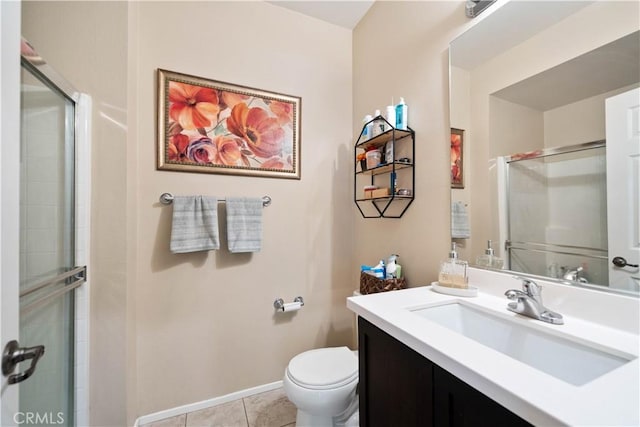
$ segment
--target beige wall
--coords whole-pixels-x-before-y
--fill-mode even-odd
[[[469,208],[471,194],[470,190],[471,186],[470,180],[471,170],[474,166],[472,162],[468,161],[470,158],[470,147],[474,144],[473,137],[474,136],[470,125],[472,116],[469,101],[471,94],[470,73],[462,68],[450,66],[450,81],[454,81],[456,85],[450,85],[449,89],[450,97],[450,105],[454,105],[458,107],[450,109],[450,122],[452,128],[463,130],[463,180],[464,188],[451,188],[451,202],[463,202],[470,222],[472,213]],[[472,261],[468,255],[468,239],[454,239],[457,245],[457,251],[460,258],[465,260]],[[471,234],[475,230],[470,230]]]
[[[601,140],[606,138],[605,119],[605,99],[630,90],[639,86],[635,85],[627,86],[544,112],[544,147],[555,147]]]
[[[262,2],[191,2],[170,3],[28,2],[24,6],[25,35],[57,69],[80,90],[92,95],[94,103],[92,217],[91,304],[91,425],[127,425],[138,416],[281,379],[288,360],[298,352],[320,346],[352,344],[353,315],[345,308],[345,299],[357,285],[351,282],[353,217],[349,190],[352,98],[351,32]],[[158,67],[302,97],[302,180],[289,180],[155,171],[155,72]],[[264,211],[264,244],[261,253],[232,255],[227,250],[191,255],[170,255],[168,249],[171,208],[158,204],[158,196],[165,191],[181,194],[272,196],[273,204]],[[305,298],[305,309],[293,315],[275,316],[272,304],[277,296],[289,301],[299,294]]]
[[[128,182],[127,177],[127,4],[122,2],[29,2],[22,3],[23,17],[22,33],[51,65],[80,91],[89,94],[93,97],[91,235],[91,258],[88,272],[91,289],[90,349],[91,419],[93,425],[126,425],[127,378],[132,375],[129,361],[135,358],[135,349],[126,344],[133,336],[132,303],[127,294],[134,282],[126,273],[127,259],[127,216],[129,212],[127,201]]]
[[[136,276],[138,415],[195,402],[282,379],[286,364],[296,353],[316,347],[351,344],[353,318],[344,301],[356,286],[350,281],[353,255],[351,201],[349,196],[352,95],[351,32],[263,2],[138,2],[137,6],[137,108],[134,113],[137,126],[137,267]],[[156,171],[155,146],[155,69],[165,69],[302,97],[302,180],[295,180]],[[204,194],[223,196],[270,196],[274,202],[264,210],[264,242],[262,251],[255,254],[231,254],[226,250],[172,256],[168,250],[172,209],[158,203],[159,194],[167,191],[177,195]],[[300,294],[305,300],[305,308],[292,315],[274,315],[273,301],[279,297],[289,301]]]
[[[439,262],[447,256],[450,239],[449,136],[448,71],[448,44],[469,21],[464,14],[464,2],[385,2],[375,3],[353,32],[354,82],[353,135],[359,133],[362,118],[376,109],[383,109],[392,101],[404,97],[409,107],[409,126],[416,131],[416,146],[415,161],[416,167],[415,200],[401,219],[363,219],[354,206],[355,230],[354,266],[374,263],[392,253],[400,254],[399,260],[410,286],[426,285],[437,279]],[[358,273],[355,269],[350,273],[355,280]]]

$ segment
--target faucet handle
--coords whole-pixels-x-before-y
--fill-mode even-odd
[[[531,280],[531,279],[519,276],[513,276],[515,278],[522,281],[522,289],[530,296],[540,296],[542,290],[542,286],[538,285],[535,281]]]

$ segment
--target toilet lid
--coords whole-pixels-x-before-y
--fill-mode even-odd
[[[354,353],[346,347],[336,347],[334,348],[325,348],[312,350],[304,352],[294,357],[290,362],[287,368],[287,373],[292,381],[302,387],[316,389],[324,389],[342,386],[358,378],[358,360]]]

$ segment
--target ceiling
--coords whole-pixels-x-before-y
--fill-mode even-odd
[[[584,99],[638,83],[640,74],[640,34],[636,32],[496,92],[491,95],[541,111],[546,111]],[[512,48],[586,7],[593,4],[592,0],[548,1],[533,1],[521,0],[507,2],[453,41],[450,46],[450,59],[453,66],[471,71],[483,63]]]
[[[360,0],[350,1],[328,0],[319,1],[317,0],[298,0],[292,1],[270,0],[269,3],[307,15],[335,25],[352,30],[367,12],[374,2],[374,0]]]
[[[503,89],[492,94],[506,100],[542,111],[546,111],[584,99],[638,83],[640,74],[640,32],[635,32],[550,69]]]
[[[555,24],[592,3],[592,1],[510,1],[505,3],[468,30],[451,42],[451,65],[471,71],[479,65],[521,43],[543,30]]]

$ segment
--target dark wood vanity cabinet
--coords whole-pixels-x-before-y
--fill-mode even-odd
[[[503,426],[507,427],[530,426],[526,421],[433,363],[421,355],[364,319],[359,317],[358,321],[359,333],[359,383],[360,423],[361,427],[464,426]]]
[[[419,354],[359,316],[358,322],[359,330],[359,382],[360,426],[400,426],[404,427],[433,425],[433,394],[431,385],[433,381],[433,364]]]

